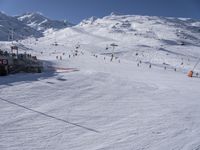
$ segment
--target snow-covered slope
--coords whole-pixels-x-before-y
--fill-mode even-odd
[[[136,62],[129,61],[122,59],[120,64],[117,60],[110,62],[110,57],[98,56],[97,58],[85,51],[82,55],[80,50],[78,56],[68,58],[69,53],[72,56],[70,49],[52,46],[47,47],[41,46],[36,47],[34,52],[40,58],[50,61],[49,65],[59,68],[57,73],[50,71],[40,74],[21,74],[0,78],[0,142],[1,140],[0,149],[5,150],[31,149],[52,150],[130,150],[134,149],[153,150],[191,150],[195,149],[198,150],[200,141],[200,99],[199,86],[200,82],[199,78],[188,79],[185,74],[178,72],[156,68],[149,69],[147,65],[137,67]],[[56,59],[56,56],[62,56],[62,60]],[[38,52],[44,50],[42,54]],[[73,68],[77,69],[74,73]]]
[[[183,69],[188,69],[200,56],[200,27],[199,25],[200,21],[191,19],[181,18],[174,18],[158,17],[144,16],[124,15],[120,15],[112,14],[103,18],[95,18],[93,17],[82,21],[79,25],[69,28],[64,29],[57,32],[51,33],[45,37],[40,39],[44,42],[49,42],[53,43],[56,41],[61,44],[74,45],[78,43],[82,45],[83,48],[93,53],[97,53],[106,55],[110,55],[113,49],[111,45],[113,42],[119,46],[114,49],[115,56],[125,58],[131,60],[138,61],[142,61],[148,64],[150,63],[152,64],[169,67]]]
[[[7,41],[9,38],[9,34],[10,36],[13,29],[14,40],[15,38],[15,40],[19,39],[23,39],[30,36],[37,37],[41,37],[42,35],[41,33],[34,29],[24,24],[20,21],[19,22],[16,18],[9,16],[8,16],[5,14],[1,12],[0,13],[0,40],[3,41]]]
[[[26,13],[20,16],[16,16],[16,18],[29,26],[39,31],[43,31],[42,32],[48,29],[62,29],[67,27],[71,27],[73,24],[66,21],[64,21],[52,20],[46,17],[45,17],[40,13]]]
[[[144,45],[151,46],[149,42],[153,42],[152,45],[156,42],[161,45],[171,45],[175,46],[183,44],[188,45],[200,45],[200,27],[199,25],[200,21],[196,21],[191,19],[172,18],[158,17],[143,16],[123,15],[118,15],[112,14],[101,19],[90,18],[86,21],[81,22],[77,27],[79,27],[82,29],[94,34],[112,38],[113,40],[124,41],[134,43],[138,45]],[[85,25],[84,22],[88,22]],[[120,38],[121,35],[124,38]]]
[[[159,17],[120,15],[113,14],[101,19],[89,19],[74,27],[48,33],[43,37],[36,40],[33,38],[29,38],[16,44],[21,44],[19,51],[23,53],[22,46],[29,48],[26,52],[36,56],[40,59],[44,60],[45,72],[41,74],[21,74],[0,78],[0,149],[5,150],[32,149],[51,150],[170,150],[198,150],[200,146],[200,94],[199,90],[200,80],[200,76],[195,74],[195,78],[188,78],[186,72],[192,69],[197,60],[200,55],[199,47],[199,22],[194,20],[189,19],[163,18]],[[118,44],[114,51],[115,58],[111,61],[112,43]],[[6,48],[10,43],[1,42],[1,49]],[[194,71],[200,72],[200,64]],[[151,69],[148,64],[152,64]]]

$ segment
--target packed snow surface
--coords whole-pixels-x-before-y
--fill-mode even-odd
[[[191,69],[197,61],[200,53],[198,43],[194,44],[200,39],[191,39],[190,44],[182,45],[177,44],[178,39],[174,31],[171,27],[165,29],[160,22],[155,26],[160,30],[154,30],[143,33],[142,27],[146,29],[143,25],[144,21],[151,24],[152,22],[142,20],[149,17],[140,17],[141,23],[135,23],[134,27],[138,26],[137,29],[137,35],[132,35],[132,21],[140,16],[124,16],[125,22],[119,25],[115,28],[108,27],[108,24],[116,23],[123,19],[122,16],[116,16],[113,14],[102,19],[91,18],[74,27],[54,32],[48,33],[37,41],[32,38],[22,41],[19,46],[22,53],[26,48],[30,48],[26,52],[36,56],[44,61],[45,72],[38,74],[28,74],[22,73],[5,77],[0,77],[0,150],[7,150],[85,150],[196,150],[200,149],[200,79],[198,75],[193,78],[188,78],[186,73]],[[1,46],[8,50],[10,44],[2,42]],[[115,42],[118,46],[113,50],[110,44]],[[187,30],[192,36],[197,36],[197,33],[191,33],[193,30]],[[111,60],[111,53],[114,53],[115,58]],[[179,22],[186,21],[180,18]],[[196,72],[200,71],[198,66]],[[119,32],[116,29],[124,30]]]

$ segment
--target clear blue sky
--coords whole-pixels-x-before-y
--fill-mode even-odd
[[[43,13],[46,16],[53,19],[66,19],[74,23],[78,23],[83,19],[93,16],[102,17],[108,15],[112,12],[116,12],[124,14],[148,15],[164,16],[185,17],[200,19],[200,0],[0,0],[0,11],[2,11],[9,15],[17,15],[21,14],[25,12],[35,12],[35,11]]]

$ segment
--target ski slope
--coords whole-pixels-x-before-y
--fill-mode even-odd
[[[29,48],[26,52],[31,53],[44,61],[45,71],[41,74],[26,74],[22,73],[5,77],[0,77],[0,150],[19,150],[23,149],[40,150],[133,150],[196,150],[200,149],[200,97],[199,88],[200,82],[199,77],[188,78],[186,72],[192,68],[199,56],[199,46],[194,44],[182,46],[169,43],[165,44],[163,49],[168,49],[169,56],[161,50],[158,51],[154,48],[160,48],[160,41],[155,38],[136,37],[122,33],[109,33],[106,26],[102,28],[94,26],[94,21],[99,21],[97,24],[103,21],[103,24],[112,20],[116,21],[117,16],[111,16],[99,20],[91,19],[92,25],[84,24],[58,31],[49,33],[37,41],[32,38],[27,39],[21,42],[20,52],[24,52],[25,48]],[[117,58],[110,62],[112,50],[109,43],[115,43],[119,45],[115,50],[114,54]],[[9,51],[9,43],[2,42],[0,45]],[[174,32],[167,32],[166,38],[171,39]],[[182,60],[187,61],[188,65],[180,66]],[[163,62],[168,63],[167,68],[165,71]],[[55,41],[59,44],[57,46],[53,45]],[[108,44],[109,50],[104,49]],[[75,50],[79,51],[75,57]],[[80,48],[75,49],[79,44]],[[137,66],[140,60],[142,63]],[[134,55],[139,52],[139,56]],[[153,65],[149,69],[149,64]],[[178,71],[173,71],[175,67]],[[128,16],[132,19],[136,18]]]
[[[94,18],[94,17],[84,20],[79,24],[70,28],[63,29],[58,31],[46,32],[46,36],[44,38],[40,38],[40,40],[37,45],[34,49],[38,49],[38,44],[44,44],[48,47],[56,42],[60,45],[57,49],[59,49],[67,51],[75,49],[75,45],[81,45],[82,49],[90,52],[96,54],[110,55],[113,51],[111,44],[114,43],[119,46],[114,49],[115,56],[137,62],[141,61],[145,63],[163,67],[174,68],[186,72],[196,63],[200,56],[199,46],[200,40],[200,30],[199,21],[194,20],[190,19],[176,18],[152,17],[146,16],[120,15],[110,14],[112,15],[101,18]],[[200,68],[198,65],[197,69],[199,72]],[[43,47],[42,45],[39,47]]]
[[[199,117],[200,113],[199,92],[199,86],[200,80],[197,78],[187,78],[185,74],[179,73],[173,71],[156,68],[149,69],[148,66],[144,65],[138,68],[134,62],[125,61],[117,62],[110,62],[108,57],[105,61],[102,56],[97,58],[86,53],[86,54],[69,59],[59,60],[53,60],[54,64],[65,67],[72,67],[80,69],[80,71],[72,72],[60,72],[54,73],[49,71],[41,74],[23,74],[13,75],[4,78],[0,80],[1,98],[28,108],[26,109],[1,100],[0,117],[1,122],[0,133],[0,149],[6,150],[25,149],[56,149],[60,150],[71,149],[75,150],[102,149],[194,149],[198,149],[200,140],[200,122]],[[58,120],[60,119],[80,125],[96,131],[96,132]],[[29,108],[54,117],[48,117],[37,112],[30,111]]]

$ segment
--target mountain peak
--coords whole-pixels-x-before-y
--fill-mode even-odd
[[[38,12],[27,12],[27,13],[20,15],[22,16],[17,16],[17,19],[21,21],[25,24],[26,24],[31,27],[39,31],[44,31],[52,28],[53,29],[62,29],[67,27],[72,26],[72,24],[66,21],[64,21],[52,20],[44,16],[42,13]]]
[[[98,18],[94,16],[91,17],[87,19],[84,20],[88,21],[93,22],[97,20]]]
[[[0,11],[0,14],[7,15],[2,11]]]
[[[41,14],[43,13],[37,12],[27,12],[21,15],[22,16],[17,16],[17,19],[23,22],[25,21],[26,22],[31,22],[33,20],[39,22],[43,21],[44,19],[48,19]]]
[[[81,26],[89,24],[87,25],[89,25],[93,24],[98,18],[94,16],[91,17],[86,19],[84,19],[80,24]]]
[[[123,14],[116,12],[111,12],[110,16],[119,16]]]

